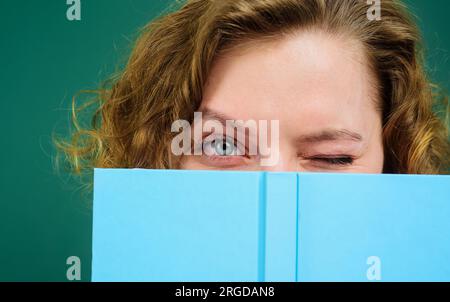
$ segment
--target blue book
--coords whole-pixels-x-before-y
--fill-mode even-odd
[[[94,169],[94,184],[92,281],[450,281],[450,176],[301,173],[165,170],[123,169]]]

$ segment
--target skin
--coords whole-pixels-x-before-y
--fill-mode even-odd
[[[217,153],[212,155],[187,155],[182,158],[182,169],[193,169],[291,171],[374,173],[382,173],[383,165],[383,151],[381,114],[378,107],[377,83],[367,63],[362,46],[358,42],[348,38],[335,36],[319,31],[302,31],[278,39],[248,42],[238,46],[218,57],[214,63],[204,90],[204,97],[198,111],[203,112],[203,124],[207,119],[260,120],[279,120],[279,151],[277,164],[270,166],[260,166],[261,157],[257,155],[221,155]],[[203,145],[208,151],[217,150],[210,145]],[[194,145],[205,144],[197,141]]]

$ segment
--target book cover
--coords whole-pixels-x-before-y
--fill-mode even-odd
[[[94,169],[94,184],[92,281],[450,281],[450,176],[300,173],[290,172],[256,172],[123,169]]]

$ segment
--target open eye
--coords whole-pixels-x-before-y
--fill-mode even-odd
[[[212,156],[228,156],[241,155],[240,150],[235,141],[228,137],[223,137],[221,138],[214,138],[210,140],[205,140],[203,143],[203,150],[205,154]]]

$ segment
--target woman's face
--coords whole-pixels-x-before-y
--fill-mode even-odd
[[[253,42],[237,47],[218,58],[213,66],[204,90],[204,97],[199,109],[203,114],[203,124],[209,119],[215,119],[267,121],[279,120],[278,147],[270,137],[271,152],[278,152],[276,161],[273,165],[260,165],[261,157],[256,155],[223,155],[232,153],[234,149],[242,147],[246,142],[229,141],[225,144],[219,144],[224,152],[218,151],[217,144],[199,141],[193,142],[209,150],[209,154],[183,156],[182,169],[253,170],[278,171],[309,171],[334,172],[381,173],[383,168],[383,152],[381,115],[377,105],[378,99],[377,84],[369,68],[361,46],[349,39],[339,38],[317,31],[298,33],[294,35],[271,41]]]

